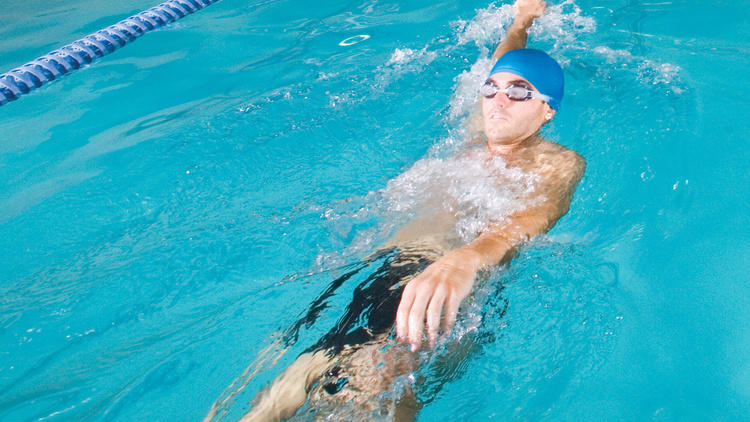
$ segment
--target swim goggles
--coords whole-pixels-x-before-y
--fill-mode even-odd
[[[516,83],[510,85],[506,88],[502,89],[497,86],[490,78],[480,87],[480,94],[486,98],[491,99],[499,92],[504,93],[511,101],[527,101],[533,98],[537,98],[548,103],[552,98],[531,89],[527,86]]]

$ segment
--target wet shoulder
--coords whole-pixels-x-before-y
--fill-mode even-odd
[[[577,184],[582,176],[585,169],[585,161],[583,157],[575,151],[553,142],[544,140],[538,145],[538,149],[535,154],[535,160],[539,175],[547,181],[556,184],[561,183],[568,186]]]
[[[585,161],[583,157],[575,151],[559,144],[544,139],[539,145],[535,155],[538,161],[549,163],[556,163],[558,168],[581,168],[585,167]]]
[[[544,139],[539,145],[540,149],[537,156],[545,160],[551,160],[562,163],[567,163],[571,166],[585,166],[585,161],[583,157],[575,151],[564,146]]]

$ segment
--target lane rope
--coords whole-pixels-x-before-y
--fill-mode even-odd
[[[68,74],[122,47],[148,32],[176,21],[188,15],[220,1],[221,0],[169,0],[125,19],[108,27],[86,36],[14,69],[0,75],[0,106],[15,100],[41,86]]]

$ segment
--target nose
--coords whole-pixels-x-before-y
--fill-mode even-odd
[[[507,108],[510,107],[512,102],[505,93],[501,92],[497,92],[495,96],[493,97],[493,101],[498,105],[503,108]]]

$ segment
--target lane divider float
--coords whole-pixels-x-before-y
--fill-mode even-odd
[[[148,32],[176,21],[192,13],[218,2],[219,0],[169,0],[64,46],[32,61],[0,75],[0,106],[17,99],[51,81],[66,75],[122,47]]]

